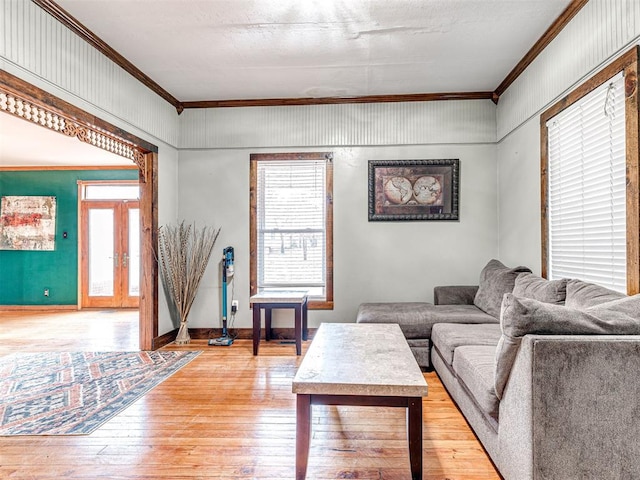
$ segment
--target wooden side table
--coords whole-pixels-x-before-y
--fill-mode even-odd
[[[302,340],[307,340],[308,336],[307,307],[308,301],[307,291],[276,291],[272,292],[265,292],[254,295],[250,297],[250,304],[253,310],[253,355],[257,355],[259,347],[261,323],[261,310],[265,310],[265,337],[268,342],[272,336],[271,324],[272,314],[272,309],[281,309],[292,308],[295,312],[295,332],[296,354],[301,356],[302,344]]]

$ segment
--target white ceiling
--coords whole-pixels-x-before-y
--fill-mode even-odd
[[[129,0],[57,0],[58,4],[180,101],[384,95],[394,94],[493,91],[567,6],[571,0]]]
[[[57,0],[58,4],[157,83],[180,101],[352,96],[493,91],[568,5],[571,0]],[[122,165],[124,159],[0,112],[0,165]]]

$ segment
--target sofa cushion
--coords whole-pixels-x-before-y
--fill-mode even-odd
[[[496,352],[495,388],[497,396],[501,397],[523,336],[527,334],[607,335],[640,335],[640,295],[622,298],[581,310],[559,305],[549,304],[530,299],[517,297],[512,294],[506,294],[503,303],[501,317],[501,335]]]
[[[488,323],[499,324],[499,319],[484,312],[474,305],[432,305],[431,308],[432,315],[435,323],[480,324]]]
[[[516,278],[512,294],[519,297],[525,297],[547,303],[562,304],[565,302],[566,296],[567,279],[553,280],[548,280],[531,273],[521,273]]]
[[[427,303],[362,303],[359,308],[356,321],[360,323],[398,323],[406,339],[427,339],[431,337],[432,328],[434,324],[446,322],[451,323],[498,323],[498,319],[485,313],[473,305],[434,305]]]
[[[453,369],[459,381],[461,382],[482,412],[487,416],[497,421],[498,417],[499,401],[496,395],[494,386],[495,368],[495,346],[461,346],[456,349],[453,362]]]
[[[395,323],[399,325],[406,338],[429,338],[432,324],[430,322],[432,304],[424,302],[390,302],[388,303],[364,303],[359,306],[356,321],[358,323]]]
[[[567,282],[566,306],[570,308],[579,309],[584,309],[614,300],[627,297],[624,293],[619,292],[591,283],[576,279],[572,279]]]
[[[528,268],[523,266],[512,268],[507,267],[496,259],[492,259],[483,269],[480,275],[479,287],[474,300],[474,304],[489,315],[499,318],[502,300],[505,293],[511,293],[514,287],[516,278],[520,273],[532,271]]]
[[[431,337],[432,342],[442,358],[448,365],[452,365],[455,351],[458,347],[467,345],[490,346],[496,347],[501,335],[500,325],[496,323],[494,324],[485,324],[469,325],[461,324],[441,323],[433,326]]]

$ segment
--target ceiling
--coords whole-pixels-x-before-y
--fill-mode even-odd
[[[572,0],[102,0],[55,0],[61,7],[180,102],[196,101],[323,97],[353,97],[381,95],[494,91]],[[0,165],[131,165],[128,161],[6,114],[0,114]]]
[[[61,7],[181,102],[211,100],[322,97],[343,97],[424,93],[493,91],[569,4],[569,0],[121,0],[55,0]]]

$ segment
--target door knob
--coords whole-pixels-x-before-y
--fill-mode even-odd
[[[128,256],[126,252],[124,253],[123,254],[123,267],[126,268],[127,268]]]

